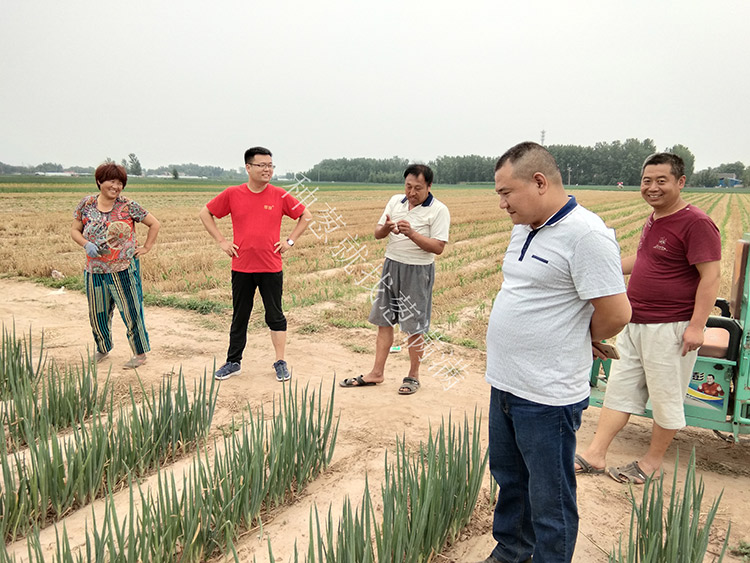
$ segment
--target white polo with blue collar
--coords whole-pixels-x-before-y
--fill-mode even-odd
[[[406,220],[416,232],[426,237],[448,242],[450,222],[450,215],[447,207],[430,193],[422,204],[410,210],[408,199],[402,195],[394,195],[389,201],[378,223],[380,226],[385,224],[387,214],[394,221]],[[385,257],[404,264],[415,265],[428,265],[434,263],[435,255],[422,249],[405,235],[390,232],[388,236],[388,240]]]
[[[590,323],[593,312],[592,299],[625,292],[619,247],[614,234],[597,215],[577,204],[575,197],[569,196],[569,202],[538,229],[532,229],[527,225],[515,225],[503,262],[503,283],[493,305],[487,332],[487,358],[486,381],[494,387],[530,401],[553,406],[569,405],[583,400],[589,396],[588,378],[592,363]]]

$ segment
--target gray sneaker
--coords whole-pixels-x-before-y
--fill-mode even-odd
[[[109,352],[102,353],[96,350],[95,355],[95,360],[97,364],[102,362],[103,361],[108,357],[109,353]]]
[[[138,355],[132,356],[130,360],[123,365],[123,369],[136,369],[140,367],[147,362],[147,356],[144,354]]]
[[[280,382],[287,381],[291,379],[291,375],[288,369],[287,364],[284,360],[277,360],[273,365],[276,372],[276,379]]]
[[[216,380],[225,380],[233,376],[241,373],[241,364],[238,362],[227,362],[215,371],[214,376]]]

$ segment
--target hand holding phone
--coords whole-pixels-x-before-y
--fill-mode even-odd
[[[592,349],[594,356],[600,359],[619,359],[620,357],[619,353],[617,349],[614,345],[603,342],[592,342]]]

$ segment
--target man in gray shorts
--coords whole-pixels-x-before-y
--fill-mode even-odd
[[[395,195],[389,201],[375,229],[374,235],[376,239],[388,238],[382,275],[376,289],[369,321],[379,327],[374,366],[368,374],[346,379],[339,384],[343,387],[358,387],[375,385],[384,381],[385,364],[394,340],[394,327],[397,322],[406,334],[410,359],[410,370],[399,389],[400,394],[411,395],[419,389],[419,369],[424,350],[424,334],[428,333],[432,306],[432,291],[434,280],[434,256],[442,254],[449,235],[450,215],[447,207],[430,193],[434,173],[427,165],[413,164],[405,170],[405,195]]]

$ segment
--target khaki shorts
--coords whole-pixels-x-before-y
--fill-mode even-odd
[[[698,351],[693,351],[682,357],[682,337],[689,321],[670,323],[648,324],[629,323],[617,337],[617,345],[621,360],[613,360],[603,405],[610,409],[633,414],[643,414],[650,397],[654,422],[664,429],[675,430],[685,427],[684,400],[692,375]]]

